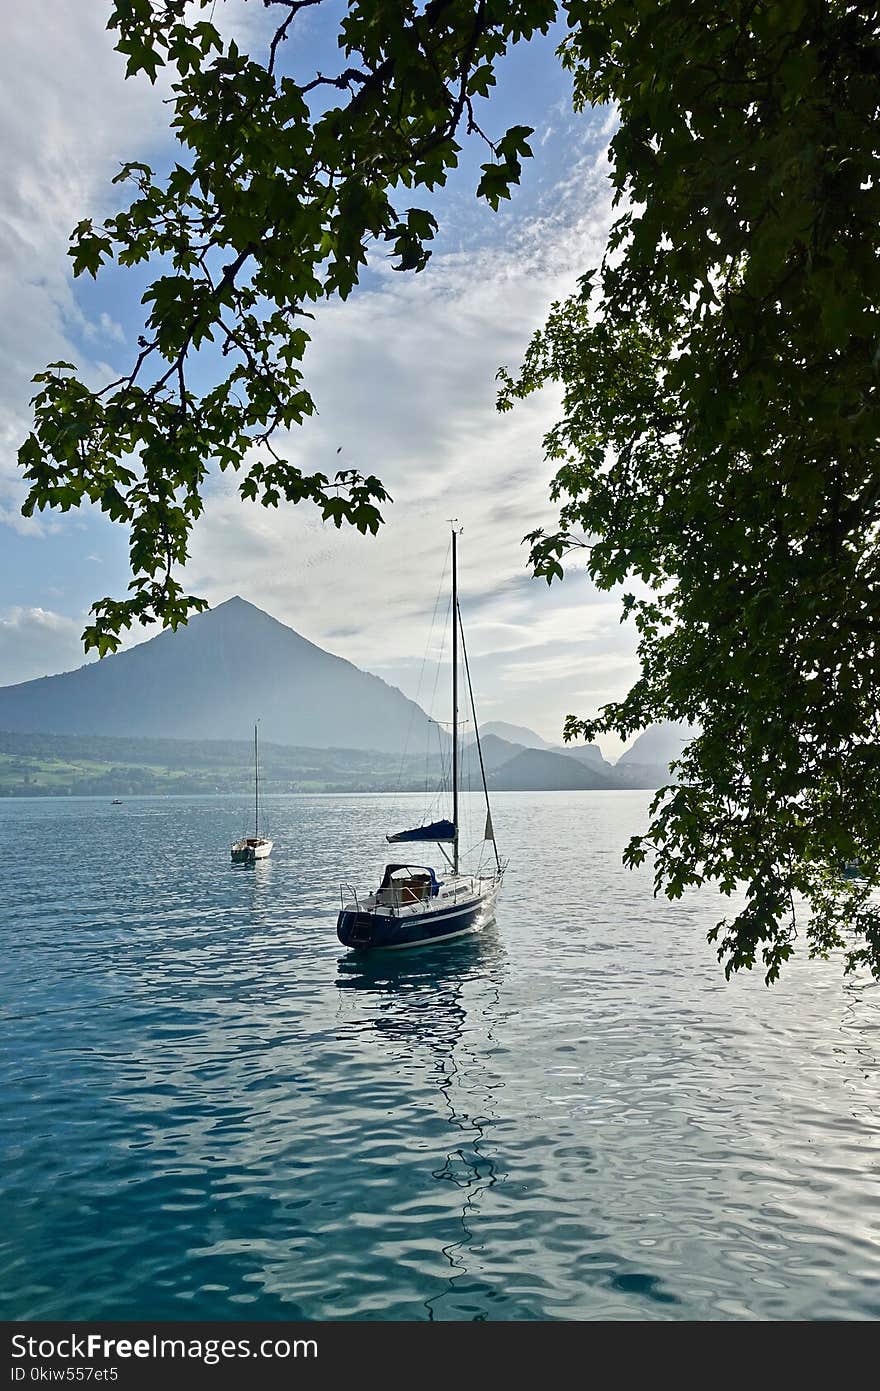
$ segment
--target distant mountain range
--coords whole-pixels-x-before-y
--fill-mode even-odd
[[[499,789],[541,790],[625,788],[638,789],[656,788],[670,781],[669,764],[680,756],[683,747],[693,732],[688,726],[670,723],[653,727],[641,734],[615,764],[608,763],[596,744],[552,745],[531,729],[493,720],[480,727],[485,748],[492,741],[491,759],[485,759],[490,783]],[[571,762],[581,765],[573,771]]]
[[[551,744],[531,729],[501,721],[490,721],[480,727],[481,736],[491,735],[496,736],[510,744],[530,749],[537,749],[574,757],[601,765],[608,766],[598,746],[594,744],[580,744],[558,745]]]
[[[490,786],[498,790],[607,790],[618,786],[613,775],[613,765],[603,765],[610,771],[608,776],[596,770],[592,763],[550,750],[527,748],[522,750],[496,769],[489,779]]]
[[[550,749],[554,747],[534,731],[526,727],[520,726],[503,721],[497,720],[486,722],[480,726],[481,736],[495,736],[509,744],[513,744],[529,748]]]
[[[0,689],[0,795],[97,790],[162,790],[185,774],[187,790],[238,787],[248,730],[255,713],[261,718],[261,741],[268,754],[270,744],[278,790],[394,788],[402,770],[406,779],[412,771],[387,757],[437,746],[438,726],[398,689],[319,647],[238,596],[194,618],[176,632],[167,631],[131,649],[63,674]],[[683,726],[660,726],[642,733],[616,764],[607,763],[597,745],[552,745],[528,727],[492,720],[481,727],[483,761],[490,785],[499,790],[655,788],[668,780],[668,763],[679,754],[689,731]],[[479,762],[474,744],[462,750],[463,785],[479,787]]]
[[[679,758],[684,746],[696,732],[694,728],[684,724],[668,722],[650,727],[638,736],[632,745],[621,756],[616,765],[665,766]]]
[[[617,786],[637,788],[656,786],[675,779],[669,772],[669,765],[680,757],[685,745],[696,732],[695,728],[682,724],[670,722],[653,726],[639,735],[631,746],[620,757],[614,767]],[[660,777],[661,770],[665,776]]]

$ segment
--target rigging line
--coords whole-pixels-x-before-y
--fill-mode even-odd
[[[446,787],[446,774],[442,744],[442,722],[435,719],[432,713],[430,716],[436,732],[438,745],[439,772],[436,782],[431,807],[437,809],[437,815]],[[430,705],[431,712],[435,709],[437,688],[445,649],[449,623],[449,608],[447,605],[441,642]],[[426,740],[425,755],[425,799],[427,816],[428,788],[430,780],[430,743]]]
[[[424,766],[423,793],[423,804],[426,809],[426,815],[429,805],[429,799],[431,795],[430,781],[431,744],[430,737],[426,740]]]
[[[482,847],[486,843],[481,839],[470,844],[466,852],[469,855]]]
[[[462,718],[459,722],[461,745],[459,758],[460,788],[462,795],[460,799],[459,817],[462,830],[462,840],[469,840],[473,834],[473,810],[469,795],[473,788],[473,743],[467,743],[471,722],[470,718]]]
[[[447,789],[447,770],[444,758],[444,752],[441,737],[441,727],[439,722],[435,722],[435,730],[437,737],[437,753],[438,771],[437,784],[432,805],[439,816],[441,804]]]
[[[403,746],[395,791],[395,795],[399,795],[404,765],[407,758],[413,723],[421,692],[422,683],[424,676],[428,653],[431,644],[446,573],[451,545],[451,540],[447,547],[440,580],[434,602],[431,623],[420,668],[415,697],[411,711]]]
[[[473,719],[476,744],[478,753],[488,820],[491,825],[491,811],[482,750],[468,659],[460,610],[457,604],[459,621],[459,632]],[[492,825],[493,836],[492,841],[497,868],[500,873],[501,864],[496,842],[494,838],[494,825]]]
[[[440,649],[435,672],[429,714],[436,708],[436,698],[441,666],[445,652],[451,609],[451,600],[449,600],[445,609],[445,616]],[[434,720],[439,727],[442,722]]]
[[[440,722],[435,719],[433,713],[436,707],[436,696],[440,669],[445,651],[447,633],[449,622],[449,609],[448,604],[444,608],[444,622],[441,636],[440,649],[434,675],[434,682],[429,705],[429,717],[432,721],[437,735],[438,749],[440,756],[440,765],[438,781],[438,786],[435,790],[435,801],[439,798],[443,785],[444,772],[443,767]],[[425,749],[425,798],[427,803],[430,776],[430,765],[431,749],[430,740],[427,739]],[[445,579],[446,565],[444,561],[443,576],[441,580],[441,587]],[[448,559],[451,542],[447,549],[447,559]]]
[[[451,608],[451,600],[447,605],[445,611],[445,617],[440,649],[435,674],[430,706],[430,713],[436,708],[436,701],[440,672],[444,658]],[[439,786],[437,790],[437,797],[440,797],[447,787],[447,771],[441,737],[441,722],[434,718],[433,722],[437,731],[438,745],[440,760],[440,769]]]

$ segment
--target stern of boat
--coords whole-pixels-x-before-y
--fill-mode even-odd
[[[343,908],[338,914],[337,925],[337,936],[342,944],[351,949],[364,949],[372,946],[374,935],[375,915],[367,912],[360,912],[354,909]]]

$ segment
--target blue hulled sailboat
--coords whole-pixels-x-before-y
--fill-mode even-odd
[[[348,886],[341,886],[342,907],[338,917],[337,934],[344,946],[360,950],[395,949],[434,944],[478,931],[492,920],[505,866],[500,859],[495,841],[478,727],[474,714],[474,727],[486,812],[484,840],[492,843],[495,866],[488,872],[463,873],[460,864],[460,783],[458,651],[461,646],[472,711],[473,694],[458,605],[457,580],[457,530],[452,530],[452,817],[386,836],[390,844],[437,844],[445,861],[444,870],[411,861],[387,863],[377,890],[361,895]]]

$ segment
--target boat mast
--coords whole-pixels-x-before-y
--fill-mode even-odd
[[[258,768],[257,724],[255,721],[254,734],[254,756],[255,778],[255,839],[259,839],[259,809]]]
[[[480,767],[485,802],[487,815],[485,839],[491,839],[498,872],[501,873],[501,863],[494,835],[487,780],[477,717],[463,625],[460,624],[461,645],[470,702],[470,706]]]
[[[454,522],[452,528],[452,710],[453,723],[452,730],[453,745],[452,750],[453,816],[454,835],[453,844],[453,873],[457,875],[459,871],[459,827],[458,746],[458,668],[457,664],[458,632],[457,569],[457,535]]]

